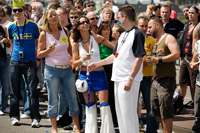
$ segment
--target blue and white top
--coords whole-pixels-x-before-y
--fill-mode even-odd
[[[35,42],[35,40],[39,38],[40,32],[38,27],[37,24],[32,21],[28,20],[26,20],[26,22],[25,29],[24,27],[24,23],[23,25],[18,25],[19,33],[19,34],[17,29],[16,22],[11,23],[8,28],[8,39],[13,41],[13,50],[11,60],[16,61],[32,61],[36,62]],[[22,51],[23,51],[23,58],[19,58],[19,52]],[[18,35],[20,35],[20,38],[22,42],[22,48],[20,45],[19,37]],[[23,30],[24,29],[24,33],[22,36]]]

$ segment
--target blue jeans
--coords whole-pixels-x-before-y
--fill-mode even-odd
[[[147,128],[146,132],[149,133],[156,133],[158,128],[157,121],[156,117],[152,117],[151,114],[150,98],[151,82],[152,76],[145,76],[141,82],[140,86],[140,90],[142,93],[144,102],[146,107],[147,113]]]
[[[10,57],[11,59],[10,55],[7,55],[7,60],[4,61],[0,61],[0,81],[1,85],[0,83],[1,88],[0,95],[0,110],[3,111],[7,108],[8,101],[9,91],[10,93],[9,82],[9,71]]]
[[[59,117],[60,119],[69,107],[68,100],[67,96],[66,96],[63,87],[62,89],[62,85],[61,84],[59,88],[60,88],[58,91],[58,96],[59,100],[58,105],[58,111]]]
[[[37,85],[36,70],[36,62],[27,62],[11,61],[10,64],[10,116],[11,120],[14,118],[20,119],[19,114],[19,103],[20,89],[20,85],[22,77],[22,75],[24,75],[26,84],[27,84],[26,90],[28,90],[30,95],[30,104],[31,118],[32,120],[36,119],[39,122],[41,118],[40,114],[39,113],[39,103],[38,94],[36,89]]]
[[[22,75],[21,84],[20,88],[22,97],[23,98],[23,102],[24,108],[22,112],[22,114],[30,115],[30,95],[28,89],[25,88],[27,88],[27,84],[25,83],[25,79],[24,75]]]
[[[56,118],[58,115],[58,93],[59,89],[63,89],[66,97],[68,98],[69,104],[70,116],[74,117],[79,115],[78,103],[77,103],[75,87],[73,74],[70,66],[68,69],[57,68],[46,65],[45,64],[45,69],[44,73],[45,77],[45,80],[47,84],[48,96],[48,117],[52,118]],[[62,88],[59,86],[62,85]]]
[[[45,63],[43,59],[41,59],[40,62],[40,64],[37,69],[37,74],[38,82],[38,86],[41,88],[43,88],[44,84],[44,64],[45,66],[44,62]]]

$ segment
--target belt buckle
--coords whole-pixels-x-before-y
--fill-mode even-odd
[[[66,69],[67,68],[67,64],[66,66],[62,66],[62,69]]]

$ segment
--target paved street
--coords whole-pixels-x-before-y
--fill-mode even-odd
[[[47,106],[47,102],[40,102],[40,113],[42,116],[42,118],[40,124],[41,127],[39,128],[33,128],[29,125],[31,125],[31,119],[22,119],[20,120],[21,126],[12,126],[11,123],[10,119],[8,115],[0,116],[0,133],[50,133],[51,131],[51,125],[49,119],[48,120],[44,114],[45,109],[46,111]],[[194,122],[194,120],[193,109],[188,109],[184,108],[183,114],[179,115],[177,115],[174,117],[173,128],[174,133],[191,133],[191,129]],[[187,90],[187,94],[184,103],[187,103],[190,99],[190,92],[188,88]],[[69,133],[72,131],[65,131],[61,128],[58,128],[59,133]],[[142,116],[145,116],[145,110],[142,110]],[[116,129],[116,133],[119,133],[118,129]],[[178,69],[177,71],[177,80],[178,78]],[[24,108],[20,107],[20,111],[21,110]],[[177,81],[178,83],[178,80]]]

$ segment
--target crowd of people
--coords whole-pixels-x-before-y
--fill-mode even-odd
[[[185,105],[194,107],[195,121],[194,125],[192,129],[194,133],[200,132],[199,119],[200,81],[199,74],[200,68],[198,67],[200,55],[199,41],[200,37],[199,10],[198,6],[186,6],[182,9],[184,15],[187,20],[184,24],[177,19],[177,15],[170,1],[166,1],[162,4],[148,5],[146,12],[142,12],[136,17],[136,11],[133,6],[128,5],[124,5],[120,7],[115,6],[111,0],[106,0],[102,7],[101,15],[95,12],[95,2],[91,0],[61,0],[54,0],[48,3],[46,11],[42,3],[38,0],[32,0],[32,4],[26,4],[22,1],[13,1],[13,7],[6,5],[6,0],[1,0],[0,5],[0,80],[1,89],[0,98],[0,115],[9,114],[13,126],[20,125],[20,119],[26,119],[30,118],[32,121],[31,127],[36,128],[40,127],[39,123],[41,119],[39,111],[39,100],[38,91],[48,92],[48,100],[47,117],[50,119],[52,127],[52,133],[57,133],[57,121],[63,117],[66,113],[73,118],[69,125],[63,127],[64,130],[72,130],[77,133],[98,133],[97,118],[97,108],[100,107],[101,125],[100,133],[115,133],[114,127],[119,127],[120,133],[139,133],[139,123],[141,120],[141,106],[145,106],[147,113],[146,118],[147,124],[146,133],[156,133],[158,128],[157,118],[160,118],[163,133],[172,133],[173,120],[174,114],[173,97],[176,86],[176,74],[175,61],[181,58],[179,77],[179,84],[178,91],[184,101],[187,86],[190,86],[191,94],[191,100]],[[87,82],[88,87],[86,91],[80,93],[77,89],[75,83],[78,79]],[[20,114],[19,105],[23,100],[23,110]],[[176,40],[180,38],[180,49]],[[10,95],[10,108],[8,105],[8,99]]]

